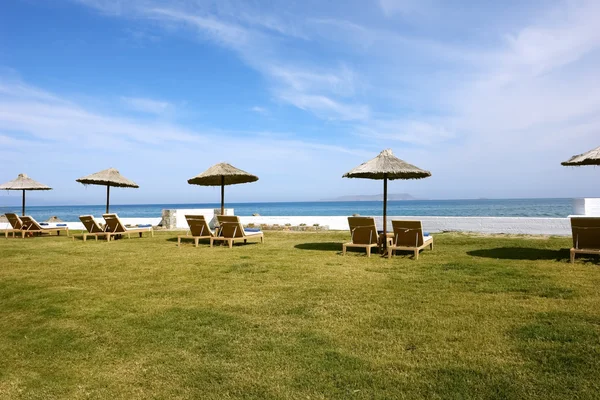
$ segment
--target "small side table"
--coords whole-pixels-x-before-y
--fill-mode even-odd
[[[387,254],[387,248],[392,245],[393,245],[393,232],[389,232],[386,234],[380,233],[378,239],[378,248],[380,253],[384,256]]]

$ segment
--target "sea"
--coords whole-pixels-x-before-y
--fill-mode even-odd
[[[484,199],[462,200],[405,200],[388,202],[387,214],[391,216],[481,216],[504,217],[566,217],[573,213],[573,198],[557,198],[555,199]],[[236,215],[249,216],[256,214],[263,216],[347,216],[358,214],[366,216],[382,214],[382,201],[319,201],[317,202],[272,202],[250,203],[226,203],[226,208],[233,208]],[[33,205],[26,208],[26,213],[39,221],[44,221],[54,216],[69,222],[78,221],[80,215],[88,215],[101,216],[105,211],[105,205],[38,206]],[[208,208],[220,208],[220,204],[208,203],[204,204],[156,204],[134,205],[111,205],[110,211],[128,218],[156,218],[161,216],[163,209]],[[21,213],[21,206],[0,206],[0,215],[9,212]]]

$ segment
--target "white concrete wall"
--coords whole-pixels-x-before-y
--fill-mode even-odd
[[[391,220],[421,220],[425,231],[434,232],[449,231],[491,233],[530,234],[571,235],[570,222],[569,218],[536,218],[514,217],[457,217],[405,216],[393,216],[388,218],[388,230],[391,230]],[[310,216],[276,217],[259,216],[255,217],[240,217],[243,224],[253,223],[257,225],[262,224],[271,225],[275,224],[284,225],[288,223],[294,226],[304,224],[311,226],[317,223],[322,226],[329,226],[329,230],[348,230],[348,218],[344,216]],[[382,229],[382,217],[375,217],[378,228]]]
[[[593,216],[600,216],[600,198],[578,198],[574,200],[574,214],[578,215]]]
[[[215,215],[215,209],[212,208],[208,209],[175,209],[176,223],[176,229],[188,229],[188,225],[186,220],[185,215],[203,215],[208,222],[209,220],[209,224],[212,228],[214,226],[213,219]],[[234,215],[234,208],[224,208],[224,215]]]

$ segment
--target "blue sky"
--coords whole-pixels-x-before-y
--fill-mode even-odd
[[[77,184],[74,179],[112,166],[140,185],[140,189],[113,191],[112,203],[218,202],[219,189],[187,185],[186,180],[222,160],[261,177],[257,183],[227,187],[227,199],[232,202],[317,200],[342,195],[380,193],[381,181],[340,179],[343,173],[390,147],[398,157],[432,172],[431,179],[391,182],[390,193],[408,192],[420,198],[600,197],[600,170],[593,167],[561,168],[560,161],[600,145],[600,31],[596,25],[600,14],[600,1],[511,1],[499,2],[423,0],[324,1],[80,0],[17,0],[3,3],[0,13],[0,154],[3,160],[0,181],[9,181],[22,171],[56,190],[31,194],[31,204],[102,204],[104,189]],[[19,204],[18,193],[0,193],[0,205]]]

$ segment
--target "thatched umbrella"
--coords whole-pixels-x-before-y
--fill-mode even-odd
[[[235,167],[227,163],[221,163],[214,165],[200,174],[188,180],[188,184],[193,184],[205,186],[221,186],[221,215],[224,215],[224,186],[229,185],[254,182],[258,180],[258,177]]]
[[[22,190],[22,215],[25,216],[25,204],[26,196],[25,192],[28,190],[51,190],[53,189],[36,181],[30,178],[25,174],[19,174],[17,178],[4,184],[0,185],[0,190]]]
[[[75,180],[85,185],[89,184],[96,185],[103,185],[107,187],[106,213],[109,213],[110,195],[110,187],[133,188],[139,188],[139,186],[134,182],[122,176],[119,171],[113,168],[110,168]]]
[[[575,166],[596,165],[600,165],[600,146],[594,149],[582,154],[576,155],[572,157],[568,160],[561,163],[564,166]]]
[[[388,149],[383,151],[376,157],[362,164],[342,176],[350,179],[351,178],[381,179],[384,181],[383,190],[383,234],[385,235],[387,231],[387,181],[399,179],[419,179],[431,176],[429,171],[423,170],[400,159],[394,156],[391,149]]]

